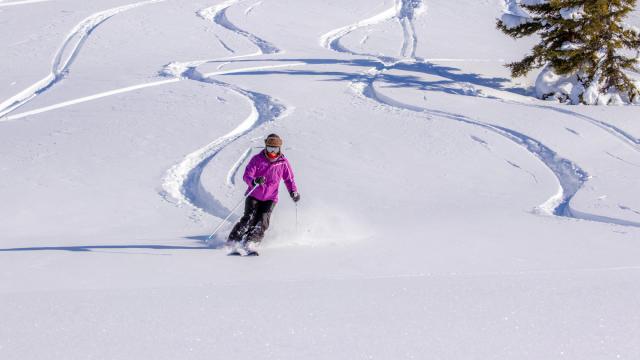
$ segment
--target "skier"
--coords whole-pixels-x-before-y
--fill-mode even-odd
[[[243,247],[248,255],[257,255],[257,247],[269,226],[270,216],[278,200],[278,191],[281,179],[283,180],[293,201],[298,202],[300,198],[290,164],[281,151],[283,141],[277,134],[269,134],[265,140],[265,149],[251,158],[244,172],[243,179],[249,186],[247,193],[256,187],[246,200],[244,214],[240,220],[233,228],[228,237],[227,245],[231,250],[229,255],[240,255],[238,248]]]

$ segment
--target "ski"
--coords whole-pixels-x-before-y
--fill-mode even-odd
[[[239,243],[235,242],[230,242],[226,244],[227,250],[228,248],[227,256],[246,256],[250,257],[255,256],[259,256],[258,251],[254,248],[255,246],[254,244],[250,244],[246,242]]]
[[[239,244],[235,242],[230,242],[228,241],[225,245],[226,248],[228,252],[227,251],[227,256],[242,256],[241,252],[238,250],[241,248]]]
[[[245,256],[259,256],[259,254],[257,250],[258,243],[250,241],[245,240],[242,244],[241,246],[245,253]]]

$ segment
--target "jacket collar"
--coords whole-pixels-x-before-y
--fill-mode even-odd
[[[280,152],[280,154],[275,160],[271,160],[266,154],[266,150],[262,150],[262,155],[263,157],[269,164],[273,164],[284,161],[285,160],[285,156],[284,153]]]

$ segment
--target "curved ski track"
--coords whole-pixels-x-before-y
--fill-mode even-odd
[[[16,120],[30,116],[39,114],[83,103],[100,99],[111,96],[148,88],[170,84],[185,80],[184,78],[173,77],[169,79],[150,82],[125,87],[98,93],[70,100],[21,113],[10,115],[4,118],[0,119],[0,122]],[[254,67],[241,68],[230,70],[212,72],[202,75],[208,77],[229,74],[234,74],[249,73],[264,70],[302,66],[307,65],[303,63],[288,63],[290,64],[270,65]],[[164,69],[161,74],[167,76],[174,76],[174,71],[168,72]],[[177,63],[172,63],[166,66],[170,66],[177,68]]]
[[[281,52],[281,50],[271,43],[261,38],[238,27],[230,21],[228,19],[226,15],[228,8],[243,0],[228,0],[223,3],[218,5],[203,9],[197,12],[197,15],[203,18],[203,19],[212,21],[222,27],[244,37],[254,44],[260,51],[254,55],[273,54]]]
[[[341,38],[359,29],[368,27],[380,24],[390,20],[396,19],[402,27],[404,36],[400,57],[406,57],[415,58],[416,51],[418,40],[415,30],[414,21],[417,17],[426,11],[426,6],[422,0],[396,0],[395,4],[391,7],[378,14],[354,24],[348,25],[331,31],[325,34],[320,37],[320,44],[326,48],[341,53],[360,56],[369,56],[378,58],[381,62],[385,63],[397,61],[394,57],[390,57],[356,52],[343,46],[340,42]]]
[[[403,103],[376,92],[374,84],[378,77],[385,71],[394,69],[398,65],[408,62],[416,62],[415,54],[417,43],[413,21],[418,14],[415,10],[424,8],[421,0],[398,0],[395,7],[365,20],[328,32],[320,38],[320,43],[326,48],[337,52],[355,55],[363,55],[346,48],[339,43],[341,38],[362,27],[374,25],[393,18],[397,18],[402,22],[404,39],[401,53],[402,57],[407,56],[408,43],[412,46],[409,60],[397,60],[390,64],[390,57],[370,55],[376,58],[380,62],[379,66],[372,68],[351,84],[352,88],[359,94],[380,104],[397,108],[414,111],[461,122],[488,130],[501,136],[521,146],[538,159],[555,175],[559,184],[559,191],[542,204],[536,207],[536,211],[545,214],[627,226],[640,227],[640,223],[579,212],[570,208],[570,201],[589,178],[588,173],[582,169],[575,163],[559,155],[541,142],[526,135],[511,129],[469,118],[463,115],[434,110]],[[586,117],[589,121],[637,147],[638,140],[612,125],[590,118]],[[570,112],[575,116],[580,114]]]
[[[163,183],[163,188],[166,193],[181,202],[190,204],[217,217],[225,217],[229,211],[218,201],[205,190],[201,183],[201,173],[212,158],[228,145],[240,137],[267,122],[279,119],[288,114],[288,108],[276,100],[267,95],[243,89],[234,85],[204,76],[191,66],[179,75],[191,80],[212,84],[223,87],[247,99],[252,107],[251,114],[245,119],[233,130],[202,148],[188,155],[180,162],[168,170]]]
[[[403,103],[376,92],[374,85],[376,75],[362,87],[360,93],[364,96],[379,103],[397,108],[424,113],[433,116],[457,121],[482,128],[497,134],[523,147],[542,162],[556,177],[560,186],[557,193],[542,204],[536,207],[536,210],[544,214],[568,217],[574,217],[569,205],[571,199],[589,178],[589,174],[573,162],[560,156],[550,148],[539,141],[526,135],[511,129],[469,118],[463,115],[419,107]]]
[[[358,29],[382,23],[397,17],[398,13],[397,4],[379,14],[353,24],[333,30],[321,36],[320,41],[321,46],[334,51],[347,54],[354,55],[377,56],[369,54],[361,54],[344,47],[340,42],[341,38]]]
[[[116,7],[96,13],[86,18],[76,25],[67,36],[56,53],[53,60],[50,73],[44,78],[38,81],[22,91],[1,103],[0,104],[0,118],[4,117],[11,112],[27,103],[38,95],[49,89],[62,79],[68,72],[70,67],[87,39],[94,29],[107,20],[115,15],[128,10],[149,4],[167,1],[165,0],[148,0],[127,5]]]
[[[204,60],[199,60],[184,62],[175,62],[168,65],[168,67],[174,66],[178,68],[193,67],[195,68],[208,63],[217,62],[224,60],[229,60],[229,61],[269,54],[277,54],[282,52],[277,46],[246,31],[238,27],[229,20],[226,15],[228,8],[244,0],[228,0],[220,4],[197,11],[196,14],[204,20],[211,21],[217,25],[235,33],[240,36],[245,38],[259,49],[256,53],[232,56],[223,58]],[[223,48],[231,53],[235,54],[235,50],[231,48],[218,37],[216,37]],[[220,69],[228,63],[223,63],[217,68]]]
[[[262,1],[259,1],[255,3],[247,8],[244,13],[245,13],[246,16],[249,16],[252,12],[254,9],[262,4]]]
[[[171,83],[185,79],[205,82],[224,87],[247,99],[252,105],[252,114],[235,129],[201,149],[189,155],[180,163],[172,167],[165,177],[163,195],[168,195],[218,216],[227,211],[220,203],[204,190],[200,182],[200,175],[207,163],[227,145],[263,123],[284,117],[289,112],[285,106],[267,95],[249,91],[211,78],[216,75],[283,67],[307,65],[302,63],[247,68],[201,74],[195,69],[200,65],[214,61],[237,59],[281,52],[276,46],[235,26],[226,16],[226,9],[243,0],[229,0],[221,4],[198,11],[198,16],[212,21],[218,25],[248,39],[260,50],[256,53],[219,59],[168,64],[172,69],[165,69],[165,75],[180,76],[171,79],[136,85],[93,95],[10,116],[6,115],[49,88],[63,77],[92,30],[115,14],[140,6],[166,0],[148,0],[96,13],[79,23],[67,37],[56,55],[50,75],[0,105],[0,121],[16,119],[72,105],[134,90]],[[350,84],[360,94],[383,105],[421,112],[462,122],[492,131],[524,147],[533,155],[542,161],[557,177],[560,187],[558,193],[536,208],[543,213],[623,225],[640,226],[638,223],[581,213],[571,209],[569,205],[570,200],[588,179],[588,174],[574,163],[558,156],[555,152],[540,142],[516,131],[465,117],[461,115],[422,108],[399,102],[376,92],[373,84],[384,71],[393,69],[399,65],[417,61],[415,54],[418,41],[412,21],[426,8],[422,0],[397,0],[395,5],[379,14],[351,25],[332,30],[319,39],[323,47],[341,53],[374,57],[381,64],[363,74],[359,81]],[[360,54],[340,45],[341,38],[360,28],[372,26],[396,18],[403,28],[403,44],[400,54],[406,61],[380,55]],[[535,106],[562,113],[587,121],[617,137],[640,152],[640,140],[621,129],[605,122],[565,109],[510,100],[505,101],[525,106]],[[66,60],[62,62],[62,57],[75,37],[79,37]],[[234,184],[229,179],[241,164],[244,154],[227,176],[227,183]],[[6,5],[18,5],[32,1],[13,2]]]
[[[241,165],[248,159],[251,154],[252,150],[252,148],[248,148],[239,158],[234,164],[229,171],[227,175],[227,179],[226,181],[228,186],[233,187],[235,184],[235,177],[239,170]]]
[[[223,87],[246,99],[251,105],[253,112],[233,130],[202,148],[188,155],[179,163],[168,170],[163,183],[164,195],[168,194],[180,203],[185,203],[218,217],[224,217],[230,212],[221,203],[205,190],[201,182],[201,174],[205,167],[218,153],[235,140],[267,122],[280,119],[288,115],[291,109],[268,95],[241,88],[235,85],[220,81],[204,75],[198,71],[197,67],[209,61],[172,62],[162,71],[166,75],[170,75]],[[255,56],[281,52],[274,45],[252,34],[240,29],[228,20],[226,16],[226,10],[232,5],[242,0],[230,0],[218,5],[204,9],[197,12],[198,16],[211,21],[246,38],[260,50],[254,54],[240,56],[235,58]],[[228,174],[234,173],[234,169],[240,166],[242,161],[246,159],[250,150],[232,168]],[[227,175],[227,183],[232,185],[232,180]]]

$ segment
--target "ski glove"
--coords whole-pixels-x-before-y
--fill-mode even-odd
[[[294,202],[298,202],[300,199],[300,194],[297,192],[292,191],[291,193],[290,191],[290,195],[292,199]]]
[[[265,183],[265,179],[264,175],[253,180],[254,187],[256,185],[262,185]]]

